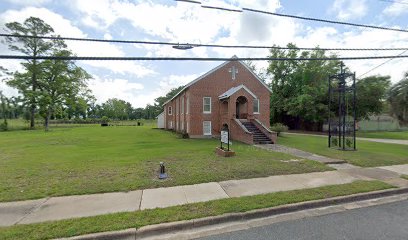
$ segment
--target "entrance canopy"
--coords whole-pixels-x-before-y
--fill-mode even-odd
[[[241,89],[244,89],[246,91],[255,99],[257,98],[256,95],[245,86],[243,85],[238,85],[240,86],[230,88],[230,89],[225,92],[219,96],[219,99],[222,100],[228,98],[235,93]]]

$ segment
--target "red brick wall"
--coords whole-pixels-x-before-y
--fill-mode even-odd
[[[244,96],[248,99],[247,106],[247,111],[249,115],[260,120],[265,125],[269,128],[270,106],[270,92],[265,87],[253,74],[237,61],[232,61],[206,76],[188,88],[176,98],[174,99],[165,106],[166,110],[166,115],[165,122],[168,127],[168,121],[173,120],[173,127],[175,130],[177,118],[179,122],[179,131],[181,131],[181,121],[184,120],[184,128],[187,129],[187,121],[189,124],[189,135],[192,137],[203,137],[203,121],[211,121],[212,125],[212,136],[219,136],[221,127],[226,120],[235,118],[235,105],[236,99],[240,96]],[[247,87],[251,92],[257,96],[260,102],[259,114],[253,114],[253,97],[246,91],[242,89],[231,96],[229,100],[229,109],[228,114],[225,114],[225,104],[223,109],[222,102],[217,97],[231,88],[242,84]],[[211,114],[203,113],[203,97],[211,97]],[[228,70],[233,66],[238,69],[235,80],[232,80],[231,74]],[[173,115],[169,117],[167,107],[173,105]],[[181,114],[181,98],[185,98],[184,105],[184,114]],[[186,114],[187,98],[189,99],[189,114]],[[179,106],[179,115],[176,114],[176,102]],[[230,125],[231,121],[226,123]]]

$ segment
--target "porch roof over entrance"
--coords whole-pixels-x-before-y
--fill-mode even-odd
[[[255,100],[257,97],[256,95],[245,86],[243,85],[238,85],[240,86],[233,87],[228,90],[219,96],[220,101],[221,100],[227,98],[228,98],[235,93],[241,89],[243,89],[249,93],[250,95],[254,97]]]

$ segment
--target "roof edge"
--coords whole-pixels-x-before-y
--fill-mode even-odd
[[[258,81],[271,93],[272,93],[272,91],[269,87],[255,72],[244,62],[239,60],[240,63],[255,76]]]
[[[200,76],[194,80],[185,85],[186,86],[182,89],[175,95],[170,99],[164,103],[163,103],[162,107],[163,106],[170,102],[177,97],[184,91],[189,87],[191,86],[200,80],[207,76],[226,65],[228,63],[232,61],[238,61],[235,59],[239,58],[235,55],[234,54],[231,58],[231,60],[226,61],[223,63],[210,70],[204,74]],[[242,61],[238,60],[239,63],[243,65],[246,69],[250,71],[251,74],[255,76],[258,81],[271,93],[272,93],[272,91],[266,83],[255,73],[252,70],[247,64]]]

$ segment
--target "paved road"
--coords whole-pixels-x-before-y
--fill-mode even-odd
[[[408,199],[404,201],[364,208],[356,209],[338,213],[278,223],[261,227],[202,238],[201,240],[228,240],[232,239],[237,240],[245,239],[258,240],[270,239],[289,240],[315,240],[319,239],[344,240],[354,239],[381,240],[408,240]]]

